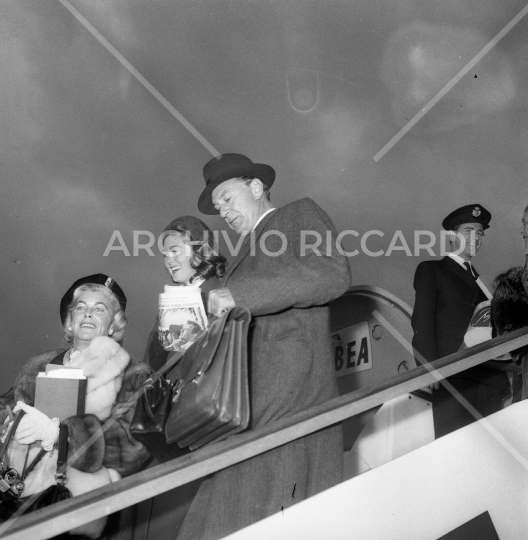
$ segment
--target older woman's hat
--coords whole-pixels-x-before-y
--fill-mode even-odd
[[[203,175],[205,180],[206,186],[199,198],[198,207],[201,212],[208,215],[212,215],[218,213],[213,206],[211,198],[213,190],[224,181],[235,178],[244,177],[258,178],[269,188],[273,185],[275,178],[275,171],[271,166],[264,164],[254,163],[247,157],[241,154],[233,153],[226,153],[218,156],[210,160],[203,168]]]
[[[78,279],[73,284],[63,296],[60,303],[60,315],[62,323],[66,320],[68,306],[72,303],[74,291],[79,287],[85,284],[92,283],[105,286],[114,294],[124,312],[126,308],[127,299],[121,287],[116,283],[114,279],[104,274],[98,273]]]
[[[453,230],[458,225],[465,223],[481,223],[484,229],[488,229],[491,218],[491,213],[479,204],[471,204],[459,208],[450,213],[442,222],[442,226],[447,230]]]
[[[209,231],[207,225],[197,218],[193,216],[183,216],[173,220],[170,224],[166,226],[162,234],[163,238],[167,236],[172,232],[180,232],[180,230],[188,231],[191,236],[191,240],[201,242],[206,241],[206,235]]]

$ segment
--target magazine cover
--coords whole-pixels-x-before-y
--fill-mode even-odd
[[[160,323],[158,328],[160,341],[164,349],[172,351],[185,351],[207,327],[208,321],[206,313],[199,288],[190,286],[167,286],[159,298],[159,319]]]
[[[466,345],[463,348],[471,347],[491,339],[492,335],[491,320],[490,315],[491,303],[490,299],[479,303],[476,307],[464,338],[463,345]]]

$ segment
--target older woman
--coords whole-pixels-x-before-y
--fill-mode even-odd
[[[26,411],[15,434],[15,441],[9,451],[9,465],[22,470],[25,462],[30,464],[35,454],[42,454],[35,468],[26,478],[23,496],[28,496],[38,492],[53,484],[57,457],[55,447],[59,432],[59,420],[50,418],[34,407],[37,376],[50,364],[81,369],[87,380],[87,391],[84,415],[67,417],[62,421],[69,427],[68,450],[68,488],[75,495],[114,481],[139,470],[149,456],[145,447],[130,436],[129,427],[134,411],[136,394],[150,373],[148,366],[131,358],[121,345],[127,321],[125,314],[126,298],[121,288],[113,279],[103,274],[96,274],[77,280],[61,299],[60,313],[68,348],[52,350],[29,360],[15,380],[13,391],[16,411],[20,409]],[[89,534],[94,538],[101,534],[103,523],[99,522]]]
[[[226,259],[215,251],[212,233],[202,221],[192,216],[183,216],[172,221],[164,230],[162,234],[164,261],[165,268],[170,275],[173,283],[177,286],[198,286],[201,290],[205,306],[207,304],[207,296],[210,290],[221,287],[219,279],[223,277],[226,267]],[[169,354],[160,343],[158,333],[159,319],[156,319],[156,323],[150,335],[144,360],[154,369],[159,369],[165,362]]]

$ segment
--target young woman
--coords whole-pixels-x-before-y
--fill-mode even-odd
[[[210,290],[221,287],[220,280],[226,271],[226,259],[214,251],[213,237],[212,233],[202,221],[192,216],[183,216],[172,221],[163,231],[164,266],[171,277],[173,284],[177,286],[196,286],[200,288],[205,307],[207,304],[207,296]],[[144,360],[155,370],[159,369],[165,362],[170,352],[165,350],[160,342],[158,332],[159,316],[149,337]]]

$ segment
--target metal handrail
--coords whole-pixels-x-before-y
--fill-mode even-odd
[[[458,373],[528,344],[528,328],[523,328],[437,360],[429,364],[390,378],[373,388],[363,388],[349,394],[338,397],[274,423],[240,434],[220,443],[208,446],[182,457],[135,474],[114,483],[26,515],[0,526],[0,537],[6,540],[44,540],[56,535],[208,475],[341,421],[397,397],[424,387],[438,380]]]

